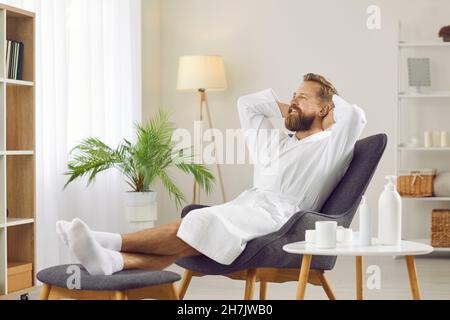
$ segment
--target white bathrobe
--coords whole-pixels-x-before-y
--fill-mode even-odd
[[[198,251],[221,264],[230,265],[244,250],[248,241],[274,232],[280,229],[295,213],[305,209],[320,210],[326,200],[345,173],[352,159],[354,146],[366,124],[365,112],[357,106],[349,104],[337,95],[333,97],[335,107],[334,116],[336,123],[329,129],[300,140],[295,135],[291,137],[283,131],[274,128],[269,118],[282,118],[275,94],[271,88],[260,92],[242,97],[238,101],[239,114],[247,145],[255,167],[254,178],[254,187],[245,191],[232,201],[221,205],[195,210],[189,213],[183,220],[177,236]]]

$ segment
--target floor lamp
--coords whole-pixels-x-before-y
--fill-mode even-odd
[[[202,123],[204,119],[204,110],[206,110],[209,128],[214,129],[208,102],[208,92],[213,91],[223,91],[227,89],[227,82],[223,58],[219,56],[182,56],[179,61],[178,82],[177,90],[187,92],[198,92],[200,97],[200,108],[199,119]],[[226,199],[221,168],[217,160],[217,152],[216,145],[214,145],[215,149],[217,170],[223,201],[225,203]],[[200,189],[198,184],[194,182],[193,193],[193,204],[200,204]],[[217,142],[213,136],[213,138],[214,144]]]

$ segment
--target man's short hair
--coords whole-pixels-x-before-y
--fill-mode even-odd
[[[318,97],[324,101],[331,102],[333,105],[333,101],[332,99],[334,95],[338,95],[338,91],[336,89],[333,84],[324,77],[321,75],[310,73],[305,75],[303,80],[305,81],[314,82],[320,85],[320,89],[317,94],[318,94]]]

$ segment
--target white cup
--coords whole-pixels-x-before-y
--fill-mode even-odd
[[[353,241],[353,230],[351,229],[347,229],[343,227],[338,227],[337,232],[337,242],[344,243],[352,243]]]
[[[336,248],[336,244],[337,222],[333,221],[320,221],[316,223],[316,247],[322,249],[331,249]]]
[[[316,233],[316,231],[314,230],[306,230],[305,238],[305,242],[308,244],[312,244],[315,243]]]

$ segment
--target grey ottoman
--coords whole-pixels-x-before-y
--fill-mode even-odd
[[[59,299],[100,300],[134,300],[147,299],[180,300],[174,283],[180,280],[181,276],[173,272],[165,271],[139,270],[128,270],[117,273],[111,276],[92,276],[80,265],[62,265],[53,267],[40,271],[37,275],[38,280],[43,283],[43,288],[40,296],[40,300]]]

